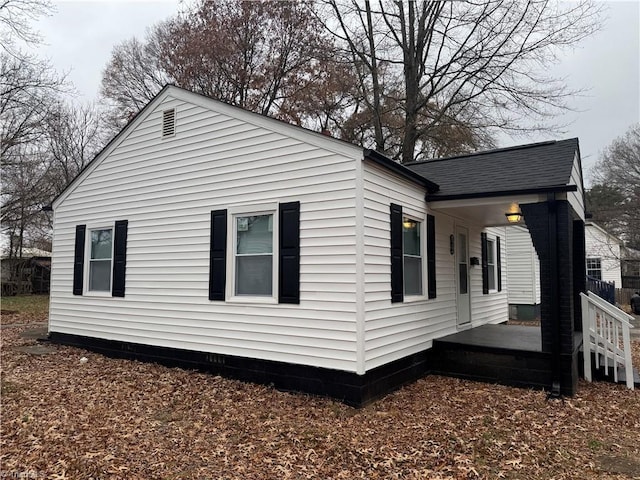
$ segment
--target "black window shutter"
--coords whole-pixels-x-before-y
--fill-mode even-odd
[[[427,247],[426,251],[427,255],[427,269],[428,291],[428,299],[436,298],[436,259],[435,236],[435,217],[432,215],[427,215]]]
[[[83,283],[84,261],[85,241],[86,225],[76,225],[75,242],[74,260],[73,279],[73,295],[83,295]]]
[[[403,302],[404,298],[403,291],[403,243],[402,220],[402,206],[392,203],[390,207],[390,244],[391,266],[391,303]]]
[[[126,260],[127,234],[128,224],[127,220],[115,221],[114,251],[113,268],[113,279],[112,296],[117,297],[125,297],[125,282]]]
[[[501,260],[501,240],[499,236],[496,239],[496,257],[497,279],[497,290],[502,292],[502,283]]]
[[[299,277],[300,267],[300,201],[284,203],[279,204],[279,273],[278,277],[279,293],[279,303],[296,304],[300,304],[300,281]]]
[[[487,234],[482,231],[481,236],[482,274],[482,284],[483,294],[489,294],[488,279],[488,250]]]
[[[225,301],[226,273],[226,257],[227,235],[227,209],[222,210],[216,210],[211,212],[210,238],[210,260],[209,283],[209,299]]]

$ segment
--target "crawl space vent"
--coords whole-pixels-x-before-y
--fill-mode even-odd
[[[167,137],[175,135],[175,109],[171,109],[163,111],[162,136],[163,137]]]

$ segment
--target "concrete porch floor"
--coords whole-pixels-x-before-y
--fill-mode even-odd
[[[438,342],[444,344],[454,344],[515,351],[542,352],[541,331],[540,327],[532,326],[508,325],[484,325],[477,327],[462,331],[437,339]]]

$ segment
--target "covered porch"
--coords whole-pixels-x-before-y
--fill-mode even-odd
[[[498,324],[500,325],[485,325],[462,331],[434,340],[432,352],[433,373],[489,383],[497,383],[511,386],[549,390],[553,382],[553,353],[542,351],[542,333],[540,327],[531,326]],[[574,332],[574,348],[578,349],[582,342],[582,332]]]
[[[577,139],[547,142],[413,164],[408,167],[437,183],[441,190],[426,197],[429,208],[446,214],[464,223],[488,227],[497,227],[515,223],[527,227],[540,262],[541,293],[540,326],[484,325],[469,329],[459,328],[458,332],[436,340],[433,344],[434,372],[472,379],[525,387],[543,388],[555,395],[573,395],[576,391],[579,372],[579,352],[582,343],[580,293],[585,291],[584,206],[582,173]]]

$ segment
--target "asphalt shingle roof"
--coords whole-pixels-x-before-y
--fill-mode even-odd
[[[574,158],[579,148],[577,137],[566,140],[545,142],[488,151],[454,157],[411,163],[404,166],[439,185],[440,189],[437,193],[430,195],[431,199],[476,196],[486,196],[492,193],[545,190],[560,188],[569,184]]]

